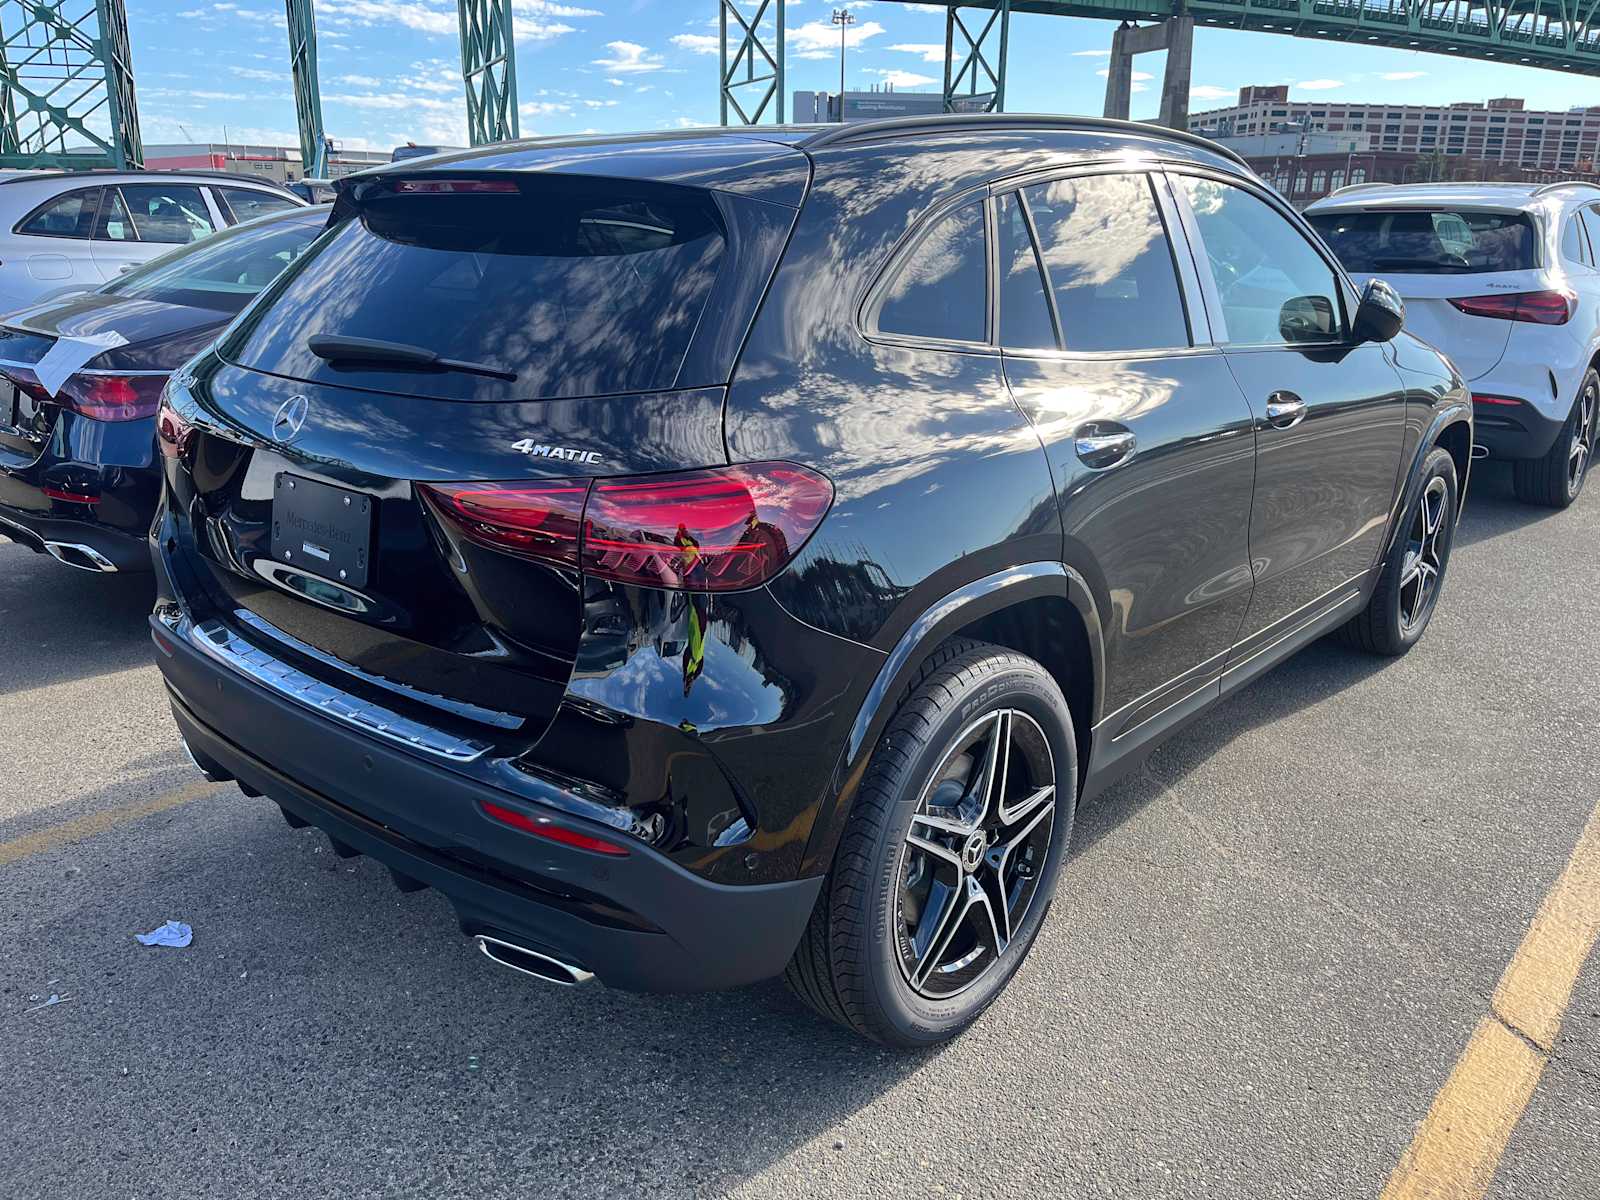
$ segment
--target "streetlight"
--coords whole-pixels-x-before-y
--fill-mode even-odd
[[[847,28],[855,22],[855,16],[847,9],[834,9],[831,22],[839,26],[841,39],[840,50],[839,122],[844,123],[845,66]]]

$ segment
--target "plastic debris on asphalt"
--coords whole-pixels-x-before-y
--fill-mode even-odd
[[[192,943],[192,929],[188,924],[170,920],[148,934],[134,934],[137,941],[146,946],[163,946],[183,949]]]
[[[71,995],[51,993],[48,998],[24,1010],[27,1014],[53,1006],[68,1002],[72,999]],[[36,1000],[38,996],[33,996],[29,998]]]

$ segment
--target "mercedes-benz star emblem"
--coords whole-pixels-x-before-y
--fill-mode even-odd
[[[280,443],[286,443],[293,440],[300,432],[305,422],[309,408],[309,401],[304,394],[296,394],[284,402],[277,410],[272,423],[271,430],[273,438]]]

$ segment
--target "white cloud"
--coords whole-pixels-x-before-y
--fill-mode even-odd
[[[597,109],[617,106],[620,102],[614,99],[589,99],[585,98],[582,102],[584,106],[593,109]]]
[[[910,88],[925,86],[937,82],[934,77],[897,69],[866,68],[864,73],[879,76],[885,83],[895,87]]]
[[[1131,74],[1131,79],[1135,82],[1144,82],[1153,79],[1152,74],[1135,70]],[[1094,73],[1102,77],[1109,77],[1109,68],[1101,68]]]
[[[798,58],[825,59],[837,53],[840,45],[840,28],[821,21],[813,21],[787,31],[787,50]],[[874,20],[845,27],[844,42],[847,48],[856,48],[869,39],[885,32],[884,26]]]
[[[676,34],[670,40],[673,45],[696,54],[712,55],[720,53],[720,37],[703,34]]]
[[[925,62],[936,64],[943,63],[945,55],[945,46],[941,43],[900,43],[886,47],[892,51],[910,53],[920,55]]]
[[[1235,96],[1235,90],[1214,85],[1199,85],[1191,87],[1190,98],[1205,100],[1215,100]]]
[[[613,55],[609,58],[592,59],[593,64],[613,74],[625,74],[651,72],[661,69],[663,65],[658,54],[653,53],[640,44],[619,40],[606,43],[606,47]]]
[[[1077,57],[1108,57],[1110,53],[1110,49],[1086,49],[1072,52],[1072,56]]]
[[[1423,77],[1428,73],[1420,70],[1412,70],[1410,71],[1399,71],[1383,73],[1380,77],[1387,81],[1406,81]]]
[[[1323,78],[1296,82],[1291,86],[1305,90],[1327,90],[1339,88],[1344,86],[1344,81],[1340,80]]]

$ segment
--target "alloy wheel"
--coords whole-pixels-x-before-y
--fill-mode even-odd
[[[1016,708],[992,711],[967,726],[955,739],[917,804],[900,856],[896,934],[900,966],[909,986],[928,999],[946,999],[971,987],[1003,960],[1031,910],[1050,850],[1056,808],[1054,759],[1043,730],[1033,718]]]
[[[1400,620],[1402,631],[1408,633],[1425,621],[1435,600],[1448,549],[1445,536],[1447,526],[1449,490],[1444,477],[1434,476],[1425,488],[1412,523],[1400,578]]]
[[[1596,433],[1596,415],[1597,403],[1596,384],[1588,379],[1579,398],[1575,415],[1575,425],[1569,449],[1567,484],[1569,496],[1575,495],[1581,486],[1594,449]]]

